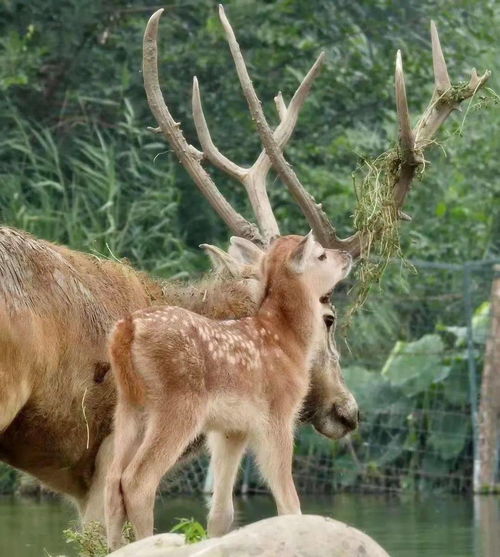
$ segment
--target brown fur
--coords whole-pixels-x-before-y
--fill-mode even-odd
[[[135,377],[134,367],[131,356],[131,349],[134,336],[134,322],[129,314],[125,318],[118,322],[113,331],[113,343],[110,349],[110,356],[115,372],[115,378],[120,386],[120,393],[128,402],[139,406],[144,404],[146,396],[144,382],[138,381]]]
[[[190,442],[202,432],[210,434],[216,481],[213,510],[209,524],[209,534],[221,535],[227,530],[232,519],[232,504],[229,499],[238,463],[245,446],[250,443],[256,452],[259,465],[273,492],[280,514],[301,512],[291,473],[294,421],[309,388],[311,359],[322,330],[320,297],[348,272],[351,260],[348,254],[333,250],[325,250],[310,237],[279,237],[263,257],[265,296],[255,316],[236,320],[216,321],[181,308],[169,306],[141,310],[118,322],[110,337],[111,364],[118,390],[116,414],[114,455],[106,486],[106,518],[108,537],[111,548],[120,544],[122,525],[127,515],[135,528],[137,537],[152,535],[154,495],[160,479],[174,464]]]
[[[125,264],[101,259],[35,238],[28,233],[0,226],[0,459],[39,478],[49,487],[74,498],[86,520],[102,519],[102,490],[99,490],[110,454],[110,443],[102,444],[110,432],[116,397],[113,375],[106,372],[107,360],[106,340],[112,324],[130,312],[158,303],[179,305],[214,318],[236,318],[253,314],[258,300],[255,289],[256,281],[246,273],[233,277],[226,273],[210,275],[194,285],[156,281]],[[348,431],[328,409],[352,395],[338,382],[340,367],[331,370],[330,384],[326,387],[320,382],[309,414],[315,417],[320,406],[318,401],[324,401],[324,415],[337,437]],[[355,412],[353,402],[349,402],[350,413]],[[82,401],[85,407],[86,423],[82,411]],[[87,422],[90,436],[87,448]],[[322,360],[317,366],[323,368],[325,364]],[[325,350],[321,358],[329,358]]]

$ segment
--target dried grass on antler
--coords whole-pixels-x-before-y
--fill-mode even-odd
[[[412,220],[402,209],[414,178],[425,170],[424,150],[435,142],[434,136],[452,112],[457,109],[462,101],[473,97],[490,76],[489,70],[479,77],[475,69],[472,70],[469,82],[453,86],[449,78],[435,23],[431,20],[431,33],[435,86],[431,99],[415,127],[412,129],[406,94],[401,52],[397,51],[395,75],[396,102],[399,125],[399,142],[395,148],[381,155],[374,161],[365,161],[367,169],[362,180],[356,186],[358,202],[354,217],[356,236],[360,239],[358,247],[362,259],[357,271],[358,277],[358,297],[351,309],[351,314],[364,302],[372,284],[379,281],[390,258],[401,256],[399,230],[399,220]]]

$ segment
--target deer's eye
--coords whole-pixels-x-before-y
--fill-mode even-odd
[[[323,316],[323,319],[326,326],[327,330],[330,330],[334,324],[335,322],[335,318],[333,315],[327,314]]]
[[[317,258],[321,261],[325,260],[327,256],[326,257],[326,253],[323,253]]]

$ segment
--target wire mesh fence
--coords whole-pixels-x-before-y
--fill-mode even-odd
[[[500,339],[492,338],[491,287],[499,261],[470,262],[460,265],[415,261],[412,266],[393,263],[387,271],[383,291],[373,294],[360,316],[355,318],[346,337],[349,343],[342,348],[345,380],[358,400],[362,417],[360,430],[338,443],[321,437],[308,426],[301,426],[296,442],[294,474],[300,492],[321,493],[348,490],[465,492],[480,488],[479,406],[486,344],[497,345]],[[495,404],[489,434],[494,440],[490,465],[494,468],[492,484],[498,484],[498,415],[500,387],[495,384],[482,397],[489,396]],[[239,487],[244,491],[260,491],[266,489],[250,457],[244,463]],[[206,458],[176,474],[178,485],[182,484],[188,491],[200,491],[205,484],[200,472],[192,484],[182,480],[183,473],[192,474],[193,466],[205,471]],[[344,309],[348,303],[347,293],[340,293],[335,300],[337,306]],[[500,372],[500,361],[490,363],[495,378]]]

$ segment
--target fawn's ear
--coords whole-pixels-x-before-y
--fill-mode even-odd
[[[260,263],[265,253],[263,250],[250,241],[240,237],[234,236],[230,238],[230,246],[228,250],[229,255],[231,256],[236,260],[247,265],[258,266]]]
[[[241,263],[228,253],[218,247],[208,244],[200,244],[199,247],[203,249],[208,256],[215,272],[219,272],[226,269],[234,278],[239,275],[242,267]]]
[[[301,241],[291,254],[290,259],[290,263],[291,267],[295,272],[299,274],[304,272],[307,263],[310,259],[312,255],[315,245],[316,241],[311,230]]]

